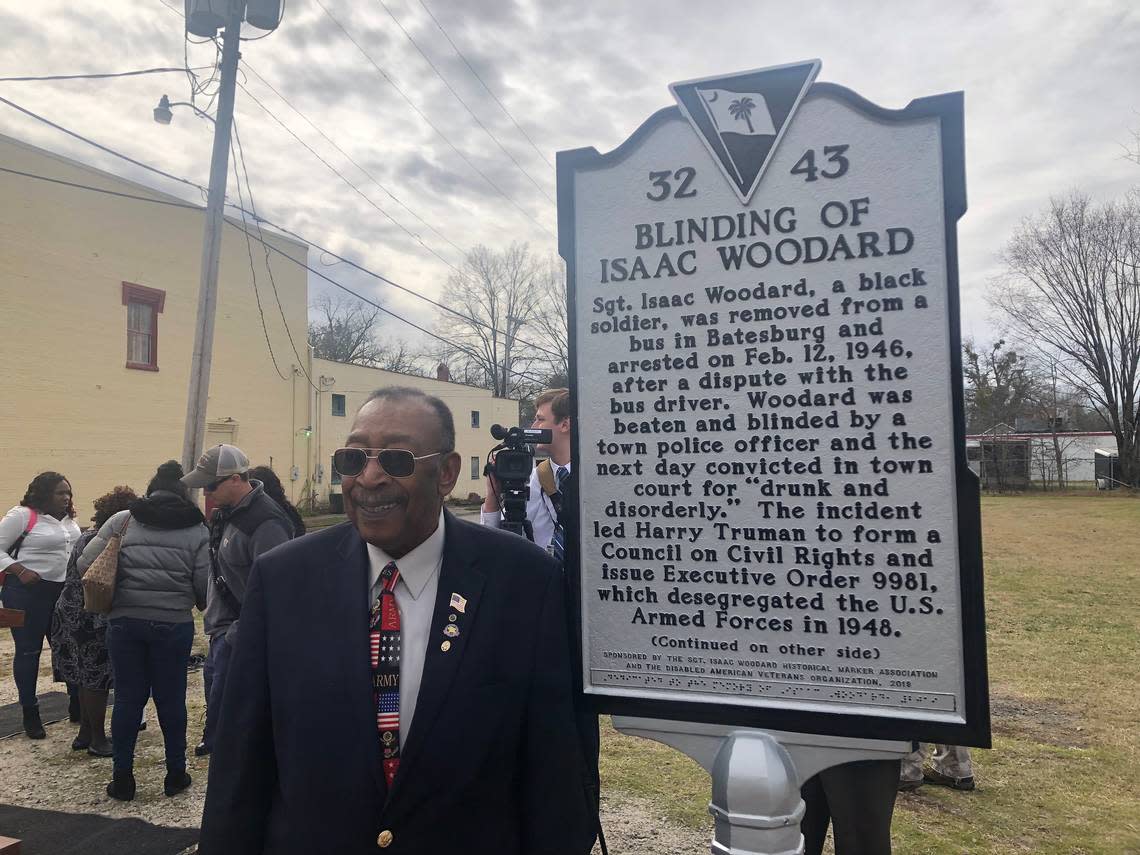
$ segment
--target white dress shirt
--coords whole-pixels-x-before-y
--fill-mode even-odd
[[[552,539],[557,521],[557,512],[549,496],[545,494],[540,483],[537,466],[532,469],[528,483],[529,493],[526,509],[526,518],[531,521],[534,539],[534,543],[544,549],[548,548]],[[501,527],[502,511],[481,512],[481,525],[496,528]],[[551,461],[557,485],[557,472],[559,468],[564,468],[569,472],[572,468],[570,463],[559,465]]]
[[[394,593],[400,613],[400,708],[399,737],[402,749],[413,720],[421,682],[437,594],[444,547],[444,517],[441,509],[437,529],[423,542],[398,560],[392,558],[377,546],[366,544],[370,563],[369,580],[369,607],[374,603],[380,591],[379,578],[384,566],[394,559],[399,572],[399,578]]]
[[[77,524],[70,517],[60,520],[39,511],[36,524],[30,531],[20,547],[18,558],[12,558],[6,552],[23,533],[30,519],[30,510],[26,507],[18,506],[11,509],[0,521],[0,573],[16,562],[40,575],[44,581],[63,582],[66,577],[67,566],[73,547],[81,533]]]

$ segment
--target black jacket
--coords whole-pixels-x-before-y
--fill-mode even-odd
[[[217,508],[211,520],[211,539],[210,546],[212,565],[208,603],[204,617],[204,631],[210,637],[228,631],[239,619],[252,565],[259,555],[293,538],[293,523],[277,503],[265,494],[261,482],[252,479],[250,492],[234,508]]]
[[[455,519],[447,513],[442,571],[416,710],[391,792],[384,785],[367,649],[368,561],[366,547],[351,524],[342,524],[281,546],[257,560],[245,604],[212,758],[199,850],[202,855],[376,855],[425,855],[455,851],[473,855],[587,855],[595,830],[585,795],[583,763],[573,719],[561,572],[544,552],[522,538]],[[465,598],[460,634],[441,650],[453,592]],[[378,838],[386,831],[388,846],[378,849]]]

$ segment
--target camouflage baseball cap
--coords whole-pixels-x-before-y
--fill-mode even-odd
[[[182,483],[191,488],[201,488],[221,479],[246,472],[249,468],[249,458],[238,448],[232,445],[220,444],[209,449],[202,454],[193,470],[181,479]]]

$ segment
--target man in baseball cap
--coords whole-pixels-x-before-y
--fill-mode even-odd
[[[238,447],[230,445],[220,444],[205,451],[200,457],[195,468],[181,479],[186,486],[192,488],[205,488],[212,493],[211,485],[235,475],[241,475],[249,470],[249,459]],[[219,504],[216,499],[214,504]]]
[[[204,451],[192,471],[180,480],[190,488],[201,488],[210,496],[216,509],[211,518],[210,551],[212,569],[203,629],[210,639],[209,653],[203,671],[207,704],[206,722],[201,743],[194,749],[197,756],[210,754],[236,630],[252,565],[259,555],[292,538],[294,526],[276,501],[264,493],[262,482],[248,479],[249,458],[236,446],[221,444]]]

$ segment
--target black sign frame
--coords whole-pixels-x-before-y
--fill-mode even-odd
[[[966,455],[956,225],[967,209],[964,154],[963,92],[952,92],[916,99],[901,110],[888,110],[837,84],[814,82],[803,99],[828,98],[841,101],[876,121],[899,124],[932,117],[940,120],[947,285],[947,310],[953,407],[953,432],[958,535],[965,723],[957,724],[902,717],[838,712],[818,712],[701,702],[684,702],[584,693],[582,660],[585,642],[581,610],[582,573],[577,522],[582,512],[576,501],[567,528],[566,568],[573,648],[575,690],[582,705],[598,713],[697,722],[855,738],[915,740],[989,748],[991,740],[986,647],[979,479],[968,465]],[[631,154],[660,124],[683,117],[679,107],[671,106],[655,112],[620,146],[604,155],[591,146],[557,153],[558,250],[566,265],[570,385],[576,425],[580,414],[578,374],[576,293],[577,289],[574,176],[580,172],[611,168]],[[580,460],[580,436],[576,429],[572,434],[572,460]],[[577,487],[582,468],[572,467],[573,497],[581,496]]]

